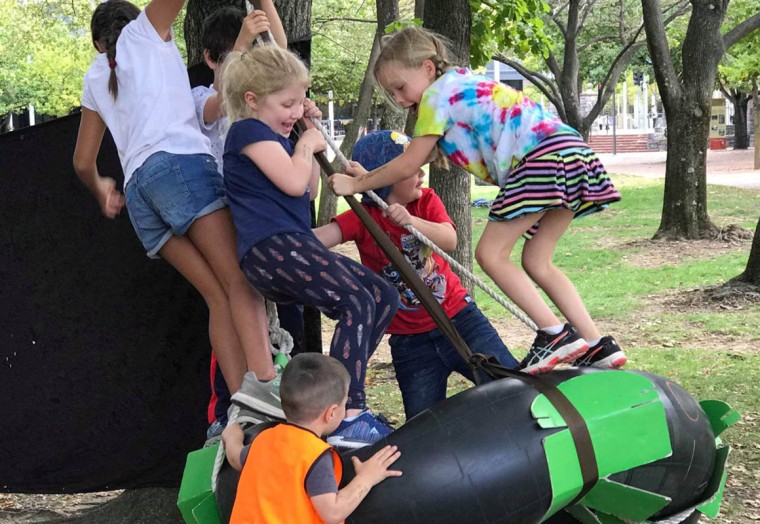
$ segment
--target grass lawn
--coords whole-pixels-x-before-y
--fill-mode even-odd
[[[732,237],[731,241],[657,242],[651,240],[659,224],[662,205],[662,181],[615,175],[614,181],[624,198],[605,212],[574,221],[557,248],[555,262],[573,281],[602,332],[613,334],[629,356],[629,368],[646,370],[673,379],[698,399],[718,399],[729,403],[742,414],[742,420],[722,435],[723,440],[732,446],[727,493],[719,523],[760,521],[760,501],[756,491],[760,481],[760,442],[757,431],[760,412],[760,300],[735,295],[717,302],[708,291],[741,273],[746,266],[751,240]],[[720,186],[709,186],[708,201],[710,217],[719,228],[735,224],[748,229],[756,227],[760,198],[760,192]],[[381,350],[369,368],[369,404],[402,424],[404,419],[401,401],[388,357]],[[494,323],[519,361],[532,339],[532,333],[480,289],[475,295],[480,307]],[[487,208],[473,208],[473,242],[478,241],[487,219]],[[494,198],[497,188],[473,185],[472,198]],[[451,394],[469,386],[463,379],[451,377]],[[490,279],[476,267],[475,273],[490,284]]]

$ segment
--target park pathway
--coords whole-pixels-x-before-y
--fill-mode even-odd
[[[760,170],[753,170],[754,149],[744,150],[709,150],[707,154],[707,183],[760,190]],[[608,153],[599,153],[598,155],[608,172],[653,178],[664,178],[665,174],[666,151],[661,151],[651,152],[621,153],[616,155]]]

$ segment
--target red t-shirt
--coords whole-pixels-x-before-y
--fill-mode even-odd
[[[389,280],[399,291],[401,298],[400,304],[395,316],[387,330],[391,334],[416,334],[430,331],[438,327],[408,286],[401,280],[400,274],[389,261],[374,239],[353,211],[346,211],[332,219],[340,226],[343,242],[354,240],[359,251],[362,264]],[[453,272],[447,262],[418,240],[407,230],[383,216],[380,208],[373,206],[365,206],[368,212],[390,239],[400,250],[411,265],[430,289],[450,319],[466,306],[467,291],[461,284],[459,277]],[[405,206],[411,215],[434,223],[449,223],[454,225],[442,202],[432,189],[423,188],[421,198]]]

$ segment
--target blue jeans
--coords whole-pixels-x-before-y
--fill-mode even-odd
[[[446,398],[447,379],[454,370],[475,384],[475,378],[469,366],[440,330],[437,328],[426,333],[407,335],[391,335],[389,342],[397,380],[401,392],[407,420]],[[496,357],[501,364],[509,368],[517,368],[519,364],[499,336],[497,332],[475,304],[471,302],[451,319],[457,330],[473,352]],[[493,380],[481,371],[477,371],[481,382],[485,383]]]
[[[218,173],[214,158],[207,154],[181,155],[160,151],[153,154],[134,172],[125,189],[126,205],[134,228],[149,257],[158,258],[157,254],[172,236],[183,236],[195,220],[227,206],[222,176]]]

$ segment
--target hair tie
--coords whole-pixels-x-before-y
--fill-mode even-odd
[[[117,65],[117,63],[115,59],[111,57],[108,58],[108,63],[111,70],[115,69]]]

